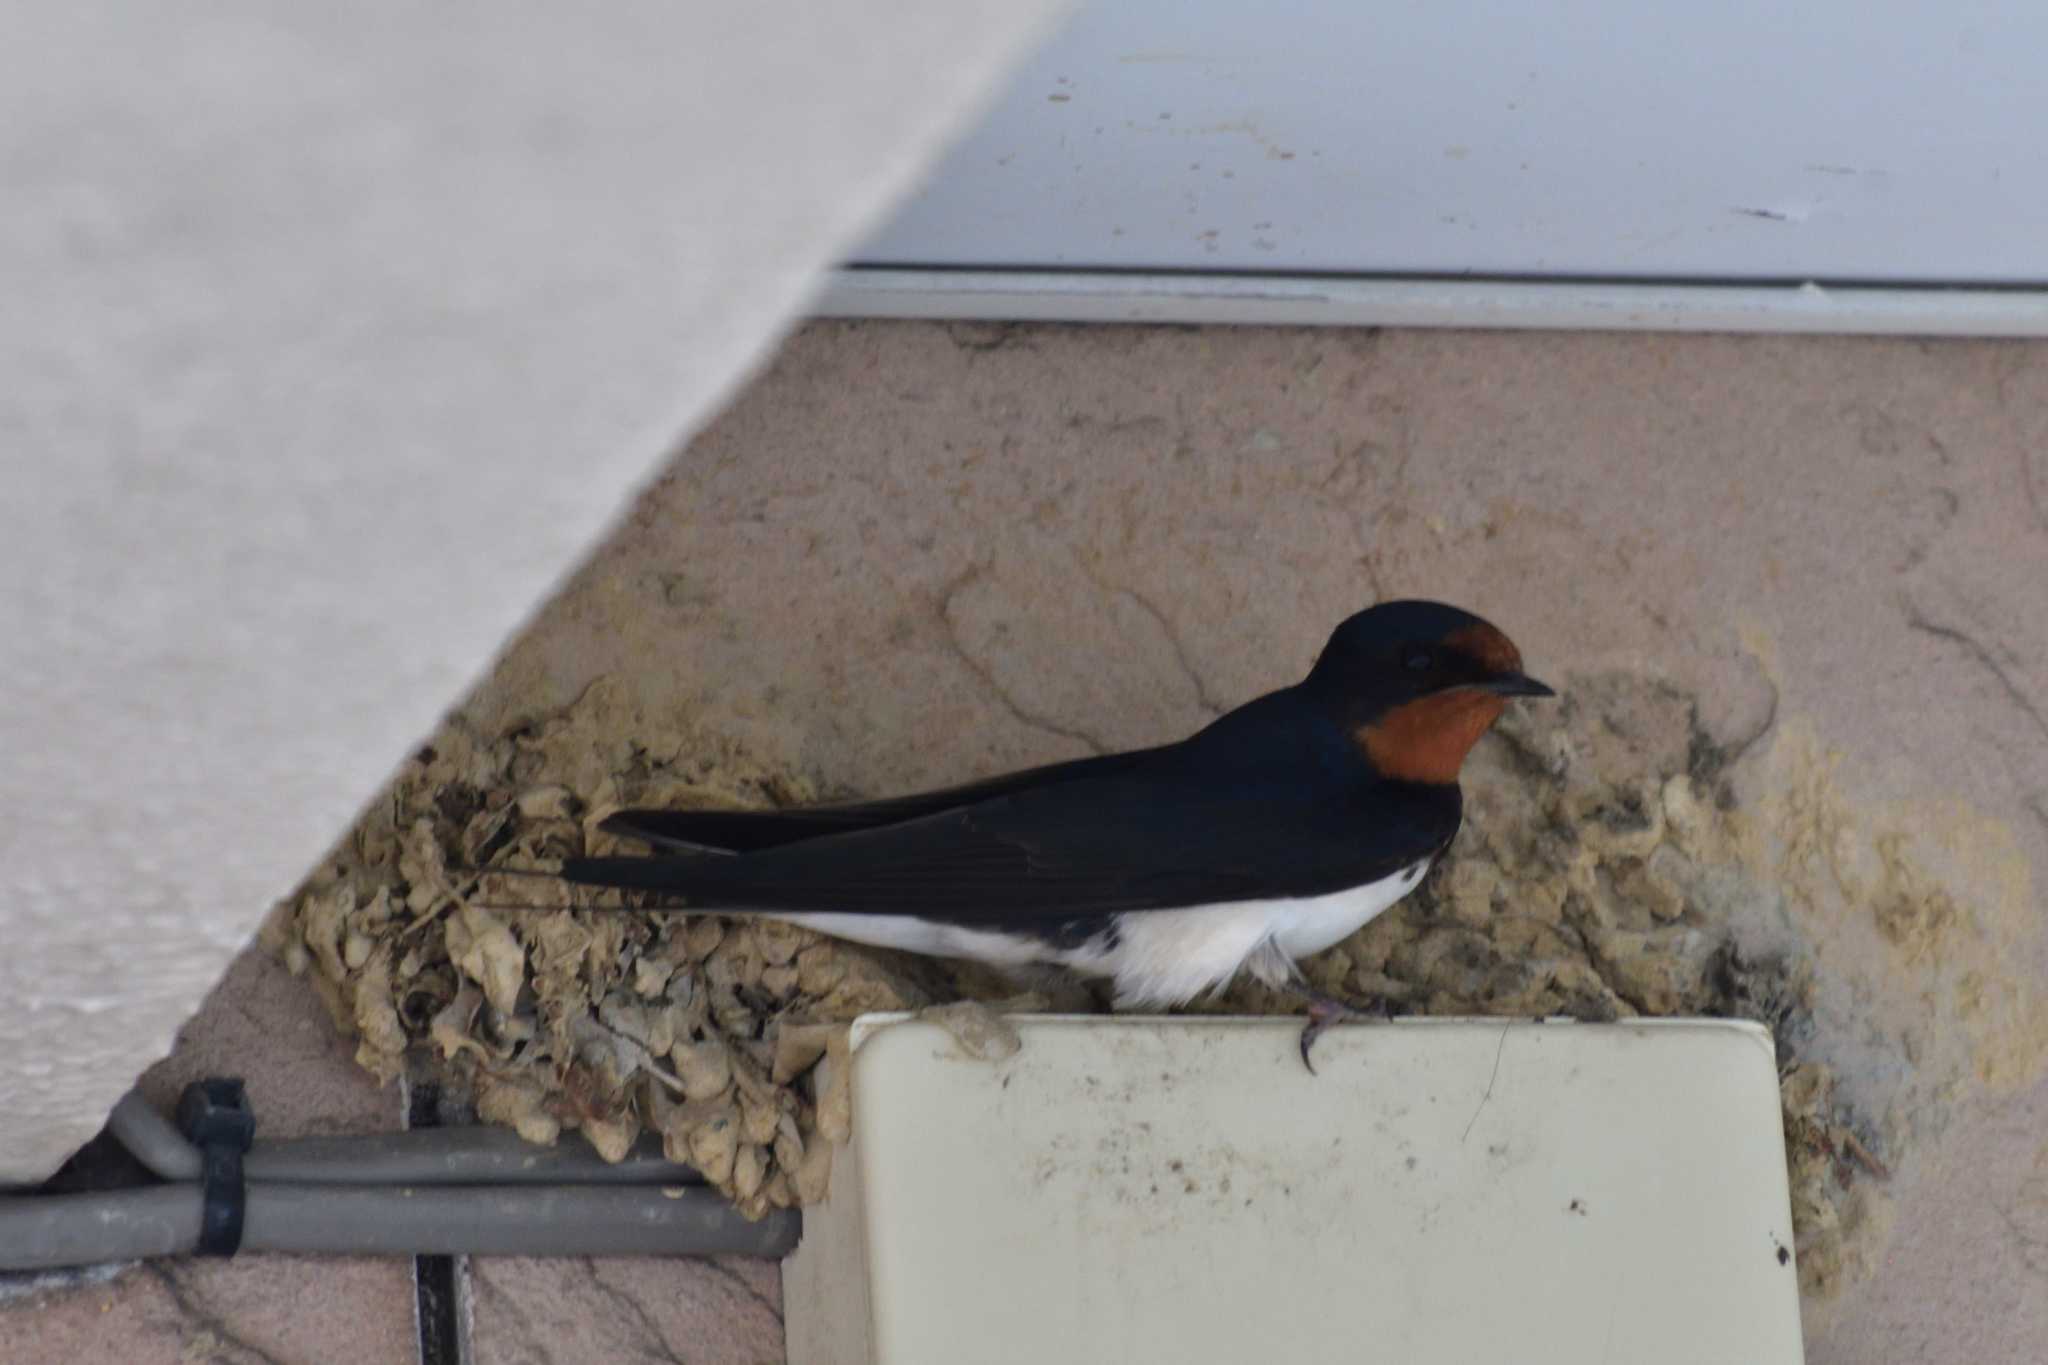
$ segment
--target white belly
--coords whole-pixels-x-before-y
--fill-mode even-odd
[[[1430,860],[1424,860],[1393,876],[1324,896],[1234,902],[1185,910],[1137,912],[1119,917],[1121,941],[1094,967],[1076,961],[1073,965],[1114,977],[1119,1003],[1136,1006],[1176,1005],[1228,984],[1240,969],[1248,969],[1269,985],[1281,985],[1292,976],[1295,962],[1336,944],[1406,896],[1426,874]]]
[[[968,928],[909,917],[818,912],[779,916],[836,938],[935,956],[969,958],[1005,968],[1046,961],[1114,980],[1119,1005],[1158,1007],[1182,1003],[1222,986],[1247,967],[1269,984],[1280,985],[1291,973],[1293,963],[1336,944],[1406,896],[1421,880],[1432,860],[1425,859],[1396,875],[1323,896],[1231,902],[1185,909],[1132,912],[1116,916],[1116,935],[1071,948],[1059,948],[1024,935]]]
[[[1274,943],[1288,958],[1295,960],[1318,953],[1342,940],[1405,897],[1419,884],[1434,860],[1427,858],[1390,877],[1323,897],[1267,903],[1276,907]]]

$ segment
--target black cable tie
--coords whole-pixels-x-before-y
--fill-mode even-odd
[[[246,1209],[246,1186],[242,1158],[252,1145],[256,1123],[240,1078],[208,1078],[189,1084],[181,1094],[177,1112],[179,1127],[201,1152],[202,1215],[197,1254],[213,1256],[233,1256],[241,1245]]]

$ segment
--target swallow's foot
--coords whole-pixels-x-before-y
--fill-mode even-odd
[[[1308,1020],[1300,1036],[1300,1053],[1305,1067],[1311,1075],[1317,1074],[1311,1059],[1313,1044],[1332,1025],[1392,1017],[1392,1009],[1389,1003],[1384,1002],[1368,1008],[1356,1007],[1331,996],[1315,993],[1309,995]]]

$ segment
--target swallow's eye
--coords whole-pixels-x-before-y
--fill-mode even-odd
[[[1412,672],[1425,672],[1433,666],[1434,660],[1428,652],[1417,652],[1408,656],[1405,662],[1405,667]]]

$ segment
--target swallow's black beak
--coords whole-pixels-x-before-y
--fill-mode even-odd
[[[1536,698],[1553,697],[1557,694],[1551,687],[1522,673],[1514,672],[1495,675],[1477,685],[1483,690],[1507,697],[1531,697]]]

